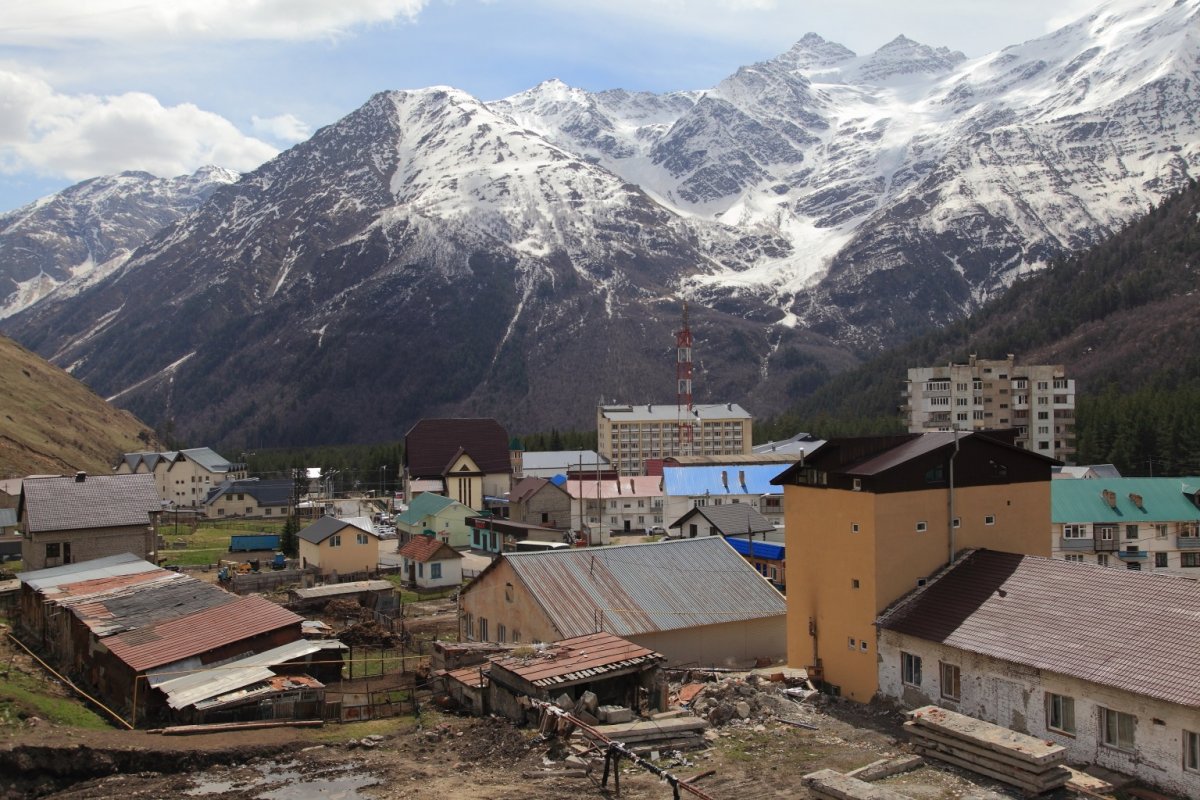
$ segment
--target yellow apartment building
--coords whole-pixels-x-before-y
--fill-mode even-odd
[[[805,667],[844,696],[865,703],[879,688],[876,619],[882,611],[913,590],[965,548],[978,548],[1049,557],[1050,486],[1052,459],[1013,445],[998,434],[938,432],[884,437],[833,439],[774,479],[784,490],[787,558],[788,661],[791,666]]]

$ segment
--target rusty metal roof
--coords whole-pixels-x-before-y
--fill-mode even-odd
[[[152,512],[161,512],[163,504],[151,474],[87,475],[81,480],[71,477],[24,479],[20,504],[25,522],[30,532],[133,526],[149,526]]]
[[[926,586],[884,613],[877,622],[883,629],[995,658],[1194,708],[1200,708],[1200,683],[1195,676],[1200,627],[1200,582],[1183,577],[981,550],[968,554]]]
[[[230,644],[293,625],[299,637],[301,617],[259,596],[237,597],[233,602],[109,637],[103,642],[115,655],[137,672],[182,660]]]
[[[59,586],[104,577],[144,573],[161,570],[160,568],[131,553],[125,553],[102,558],[39,570],[19,573],[19,580],[34,590],[49,595]]]
[[[425,562],[435,559],[440,560],[462,558],[462,554],[435,536],[419,535],[412,538],[398,550],[398,554],[418,562]]]
[[[505,558],[564,638],[605,630],[623,636],[785,615],[786,603],[782,595],[720,537],[703,537],[694,539],[606,547],[506,554]]]
[[[600,632],[559,641],[547,646],[538,648],[528,655],[520,656],[512,655],[491,660],[492,668],[497,667],[517,675],[537,687],[549,687],[602,678],[606,674],[634,667],[649,667],[665,659],[661,654],[606,632]]]
[[[271,680],[277,676],[270,668],[328,649],[345,650],[345,645],[336,641],[327,642],[303,640],[297,641],[219,665],[203,667],[195,671],[190,671],[160,683],[156,687],[166,695],[171,708],[178,709],[232,693],[245,687]],[[322,685],[314,681],[317,688]]]

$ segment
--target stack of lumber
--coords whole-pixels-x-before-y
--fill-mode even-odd
[[[613,725],[602,725],[592,726],[595,731],[611,740],[623,743],[636,753],[643,754],[650,751],[668,749],[681,750],[705,747],[706,743],[703,733],[710,725],[705,719],[697,717],[675,717],[677,718],[633,722]]]
[[[1002,727],[934,706],[927,706],[912,712],[905,726],[918,752],[1011,785],[1033,794],[1049,792],[1066,784],[1072,773],[1065,767],[1066,749],[1060,745],[1006,729]]]

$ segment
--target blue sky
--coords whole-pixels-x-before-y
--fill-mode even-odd
[[[362,104],[373,92],[442,84],[458,87],[486,100],[502,98],[553,77],[589,90],[619,88],[664,91],[708,88],[742,65],[779,55],[810,30],[861,53],[871,52],[901,33],[927,44],[961,50],[971,58],[1042,35],[1095,3],[1034,0],[890,0],[842,0],[836,3],[797,0],[252,0],[13,0],[0,16],[0,212],[12,209],[85,178],[134,168],[165,176],[183,174],[207,163],[247,171]]]

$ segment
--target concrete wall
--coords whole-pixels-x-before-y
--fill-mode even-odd
[[[967,652],[884,630],[879,633],[879,693],[910,708],[932,703],[1065,746],[1071,764],[1096,764],[1140,779],[1184,797],[1200,797],[1200,774],[1183,769],[1183,731],[1200,732],[1200,711],[1086,681]],[[1126,752],[1102,744],[1099,709],[1103,707],[1135,716],[1134,751]],[[1069,735],[1047,728],[1047,693],[1074,698],[1075,735]],[[941,698],[940,661],[957,665],[960,670],[960,702]],[[922,658],[922,682],[919,688],[901,683],[901,652],[906,652]]]
[[[512,519],[516,521],[540,525],[550,525],[556,527],[566,527],[571,525],[571,497],[558,488],[547,484],[525,501],[514,505]]]
[[[460,629],[464,639],[475,641],[496,641],[500,624],[506,625],[506,641],[511,641],[514,633],[519,634],[521,643],[551,642],[564,638],[553,626],[537,602],[517,577],[507,562],[502,559],[486,573],[466,588],[460,596]],[[480,636],[480,620],[487,619],[487,637]]]
[[[690,665],[729,667],[753,667],[759,659],[780,662],[786,657],[786,618],[782,616],[704,626],[671,631],[625,636],[631,641],[661,653],[666,657],[666,665]]]
[[[150,519],[148,515],[146,525],[49,532],[27,533],[22,543],[22,559],[26,572],[69,563],[75,563],[129,552],[151,562],[157,562],[157,534],[150,525]],[[46,544],[59,544],[59,558],[46,560]],[[70,562],[64,562],[63,546],[70,542]]]
[[[878,688],[874,658],[874,620],[880,612],[950,560],[948,490],[944,488],[906,492],[876,493],[792,485],[785,487],[788,606],[788,662],[799,668],[821,663],[826,681],[839,687],[844,697],[868,702]],[[1049,480],[1034,482],[958,488],[955,492],[955,515],[961,522],[955,533],[954,551],[984,547],[1002,551],[1048,556],[1051,545],[1044,532],[1050,515]]]

